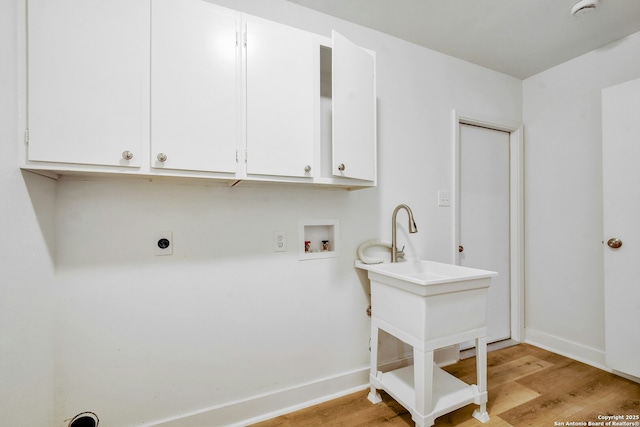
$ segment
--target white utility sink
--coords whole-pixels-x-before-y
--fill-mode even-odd
[[[409,410],[417,426],[423,427],[432,426],[436,417],[471,403],[479,405],[473,416],[483,422],[488,422],[486,380],[486,318],[488,289],[496,272],[425,260],[412,260],[398,263],[366,264],[356,260],[356,267],[368,271],[368,277],[371,283],[371,392],[368,399],[375,403],[381,401],[376,389],[383,389]],[[457,344],[472,339],[476,340],[477,360],[477,384],[469,385],[439,369],[433,363],[433,352],[437,349]],[[379,328],[414,347],[414,365],[388,372],[378,372],[377,360],[378,334]]]
[[[447,292],[467,290],[469,285],[476,287],[468,281],[472,281],[497,276],[496,272],[471,268],[427,260],[413,260],[394,263],[365,264],[357,260],[355,267],[369,271],[369,279],[375,278],[383,281],[387,284],[424,296]]]

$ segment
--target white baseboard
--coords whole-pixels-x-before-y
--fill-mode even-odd
[[[457,344],[439,349],[434,352],[434,361],[438,367],[442,367],[451,365],[457,363],[460,359],[460,354],[459,347]]]
[[[502,340],[490,343],[487,344],[487,352],[491,352],[497,350],[513,346],[518,345],[519,341],[514,340],[509,338],[509,339]],[[477,348],[473,347],[460,351],[460,360],[476,356],[476,349]]]
[[[166,419],[144,424],[144,427],[194,427],[211,426],[240,427],[266,420],[320,403],[363,390],[369,387],[369,365],[352,371],[300,385],[267,393],[190,412]],[[408,357],[389,362],[383,362],[378,366],[379,370],[384,372],[406,366],[413,362],[413,357]]]
[[[611,369],[606,366],[605,356],[605,352],[585,345],[567,340],[563,338],[532,329],[526,327],[525,332],[525,342],[544,349],[581,362],[603,370],[611,372]]]
[[[525,334],[526,338],[524,342],[564,356],[612,373],[635,382],[640,383],[640,378],[629,374],[612,369],[606,365],[606,355],[604,351],[599,350],[566,340],[562,338],[531,329],[526,329]]]
[[[159,426],[164,427],[188,427],[219,426],[239,427],[262,421],[362,390],[369,386],[369,366],[360,369],[296,386],[244,399],[206,408],[163,420],[144,424],[145,427]]]
[[[239,427],[269,419],[365,389],[369,386],[369,366],[349,372],[284,389],[183,414],[172,418],[144,424],[145,427],[186,427],[217,426]],[[605,352],[549,334],[531,329],[526,329],[524,342],[607,371],[613,372],[605,365]],[[408,357],[379,366],[379,370],[386,371],[410,364],[412,358]],[[451,355],[447,353],[440,364],[448,364],[444,361]]]

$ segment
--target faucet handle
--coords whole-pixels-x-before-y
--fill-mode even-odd
[[[405,255],[404,250],[405,246],[402,247],[402,248],[398,250],[396,247],[396,257],[399,258],[404,258]]]

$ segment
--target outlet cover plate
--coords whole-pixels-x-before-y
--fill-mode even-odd
[[[155,233],[154,244],[154,255],[158,256],[173,255],[173,237],[171,231],[160,231]]]
[[[273,248],[274,252],[286,252],[287,248],[287,243],[286,232],[282,232],[280,231],[278,232],[274,232],[273,237]]]

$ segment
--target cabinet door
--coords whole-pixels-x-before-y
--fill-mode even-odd
[[[246,24],[246,83],[247,173],[252,174],[291,176],[296,177],[313,176],[314,171],[305,172],[313,166],[314,128],[314,88],[319,87],[314,82],[314,76],[319,75],[314,69],[315,58],[313,38],[308,33],[289,27],[251,17]]]
[[[333,155],[333,175],[372,181],[376,179],[376,126],[374,57],[341,35],[334,31],[333,36],[332,61],[332,85],[333,121],[332,151]]]
[[[143,144],[148,144],[149,126],[150,0],[28,0],[28,117],[29,137],[28,160],[38,161],[125,166],[141,166]],[[122,155],[126,150],[133,155],[132,160],[125,160]]]
[[[239,82],[239,48],[237,44],[240,17],[239,13],[220,8],[203,0],[154,0],[152,11],[152,31],[151,156],[151,167],[162,168],[222,172],[236,172],[236,153],[240,129]],[[157,160],[164,154],[167,160]]]

